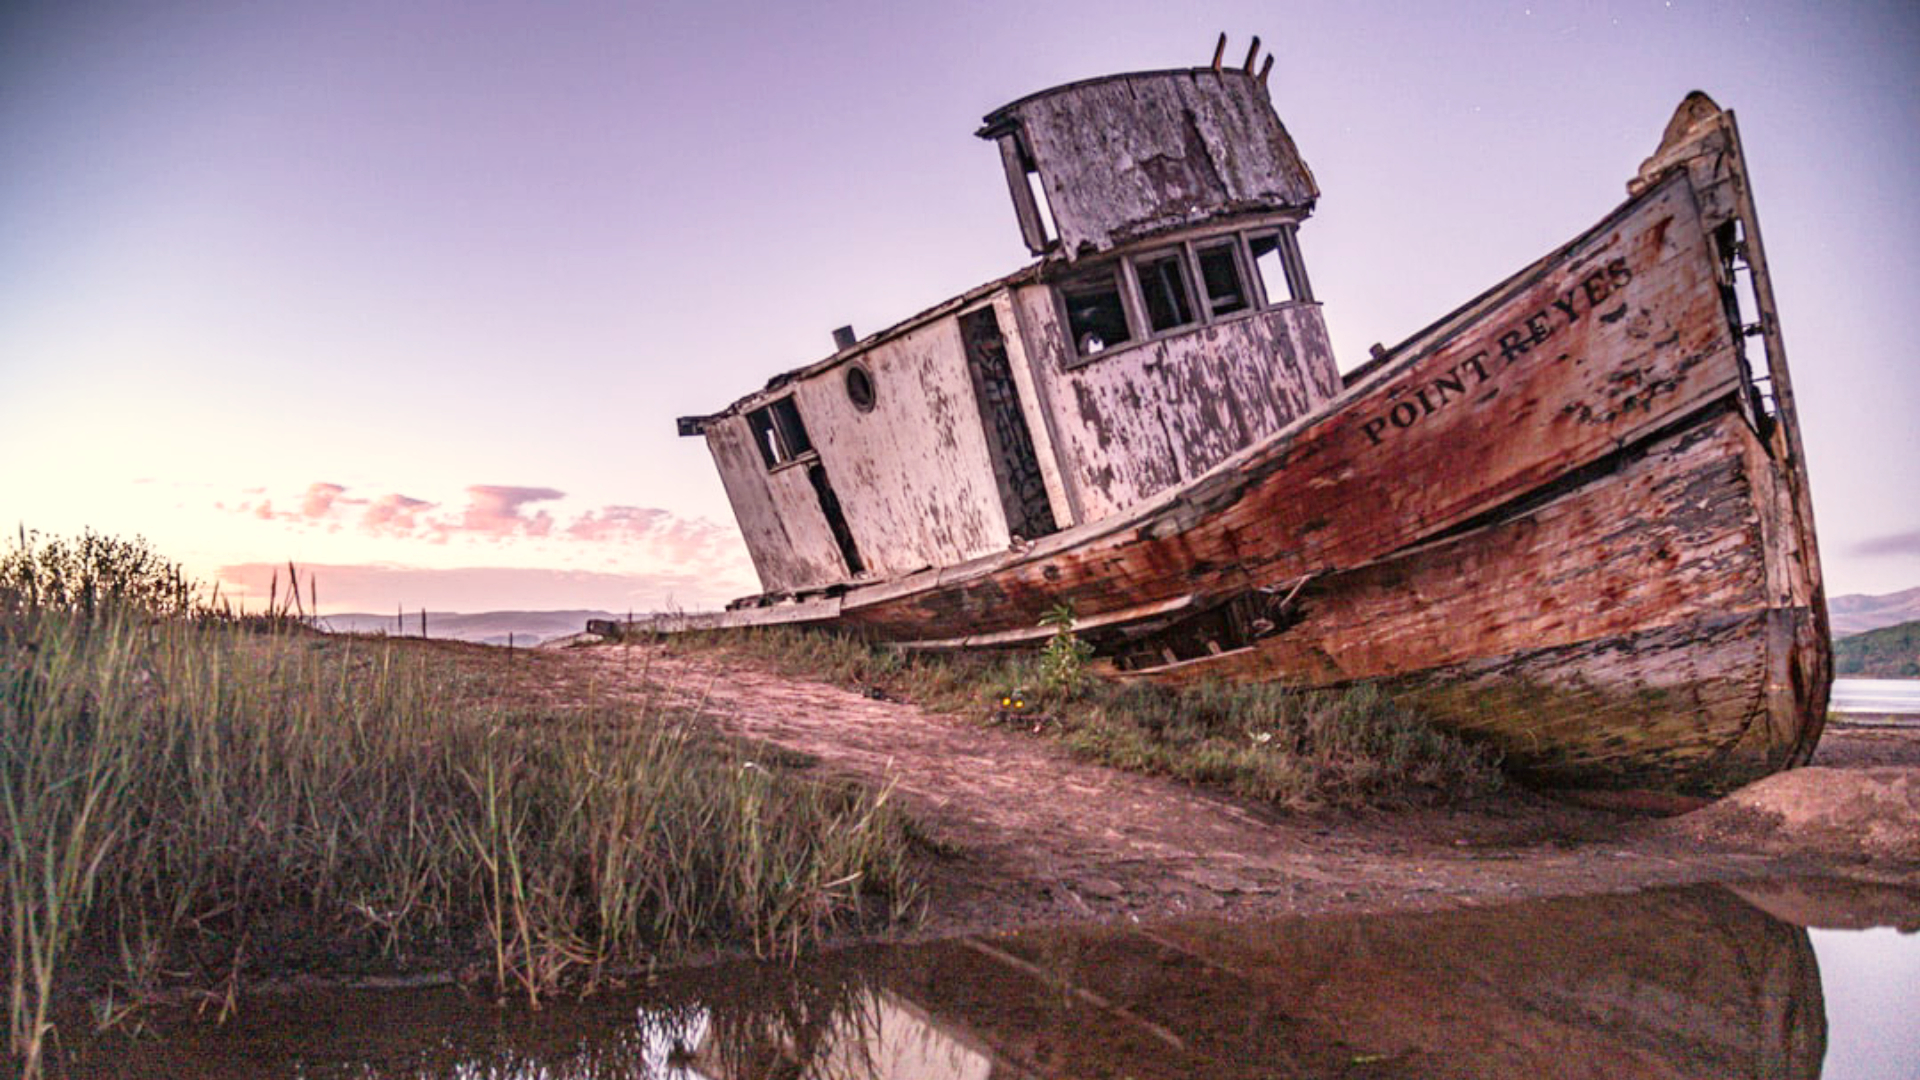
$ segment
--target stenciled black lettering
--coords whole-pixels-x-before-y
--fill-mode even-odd
[[[1633,273],[1624,256],[1610,260],[1558,295],[1548,298],[1550,305],[1526,315],[1517,326],[1497,335],[1497,351],[1504,366],[1511,366],[1536,349],[1564,327],[1580,322],[1582,299],[1587,310],[1602,322],[1617,322],[1628,312],[1625,303],[1614,310],[1601,311],[1599,307],[1632,280]],[[1487,365],[1493,350],[1483,349],[1461,359],[1395,403],[1383,414],[1366,419],[1361,425],[1372,446],[1382,445],[1388,427],[1404,430],[1448,405],[1455,397],[1465,397],[1469,386],[1486,383],[1494,377]],[[1567,361],[1571,354],[1561,353],[1559,361]],[[1467,372],[1472,374],[1473,383],[1469,385]]]
[[[1589,308],[1593,308],[1604,302],[1610,292],[1607,273],[1603,270],[1594,272],[1583,281],[1581,286],[1587,298]]]
[[[1511,364],[1527,351],[1531,344],[1523,331],[1513,330],[1500,336],[1499,343],[1502,358],[1507,364]]]
[[[1536,346],[1546,341],[1553,331],[1554,327],[1547,312],[1543,310],[1528,316],[1525,321],[1530,334],[1531,343]]]

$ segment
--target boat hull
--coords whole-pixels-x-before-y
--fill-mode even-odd
[[[1363,368],[1331,404],[1192,482],[1115,516],[972,562],[802,598],[764,598],[718,616],[653,620],[647,630],[781,623],[824,623],[916,649],[989,648],[1038,642],[1041,617],[1065,603],[1111,675],[1175,684],[1212,679],[1333,687],[1375,682],[1418,705],[1439,724],[1498,747],[1515,771],[1552,784],[1714,793],[1808,760],[1823,723],[1832,672],[1824,600],[1789,381],[1732,118],[1695,94],[1682,107],[1628,201],[1592,229]],[[1760,298],[1759,323],[1744,325],[1734,294],[1745,273]],[[1761,338],[1765,357],[1748,358],[1747,338]]]

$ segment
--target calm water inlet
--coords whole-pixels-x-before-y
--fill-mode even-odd
[[[1906,679],[1864,679],[1840,678],[1834,680],[1830,708],[1835,712],[1898,715],[1920,720],[1920,680]]]
[[[1779,882],[1533,902],[1501,908],[1386,916],[1299,918],[1260,923],[1189,920],[1115,931],[1092,928],[853,949],[792,967],[732,964],[672,973],[640,992],[551,1004],[536,1011],[453,992],[260,997],[223,1027],[189,1018],[155,1017],[148,1036],[66,1037],[57,1076],[201,1077],[743,1080],[768,1076],[841,1080],[1157,1077],[1912,1077],[1920,1049],[1911,1020],[1920,966],[1920,894],[1826,882]],[[1907,930],[1806,930],[1849,904],[1872,914],[1837,916],[1839,925],[1899,924]]]

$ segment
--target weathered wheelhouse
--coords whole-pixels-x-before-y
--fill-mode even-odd
[[[804,593],[956,563],[1026,543],[1070,525],[1099,520],[1193,479],[1320,406],[1340,390],[1340,381],[1296,236],[1319,191],[1268,100],[1264,80],[1248,71],[1199,69],[1113,76],[1038,93],[993,112],[979,134],[999,147],[1022,237],[1040,261],[863,340],[837,333],[834,355],[778,378],[718,414],[681,420],[681,433],[705,435],[767,594]]]

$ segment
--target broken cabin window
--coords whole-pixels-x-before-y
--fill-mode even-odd
[[[1143,256],[1133,261],[1150,332],[1159,333],[1195,323],[1184,261],[1179,251]]]
[[[1293,301],[1312,301],[1312,296],[1293,226],[1287,225],[1273,232],[1255,233],[1248,237],[1249,250],[1268,305]]]
[[[1116,267],[1110,266],[1077,276],[1059,284],[1059,294],[1066,311],[1068,329],[1078,355],[1086,357],[1131,340],[1126,308],[1122,296]]]
[[[1017,132],[1009,132],[998,137],[1010,190],[1024,239],[1030,250],[1037,254],[1043,254],[1055,244],[1058,235],[1054,225],[1045,191],[1036,165]]]
[[[1045,190],[1044,184],[1038,171],[1034,170],[1026,174],[1029,190],[1038,214],[1041,234],[1047,247],[1051,247],[1058,239],[1058,232],[1051,212],[1050,203]]]
[[[1282,303],[1295,299],[1285,269],[1277,232],[1249,237],[1249,249],[1268,304]]]
[[[1198,247],[1196,255],[1208,313],[1214,318],[1246,310],[1251,306],[1240,269],[1236,242],[1230,241]]]
[[[772,468],[794,460],[812,451],[811,441],[791,396],[777,400],[762,408],[750,412],[747,417],[750,430],[767,467]]]

